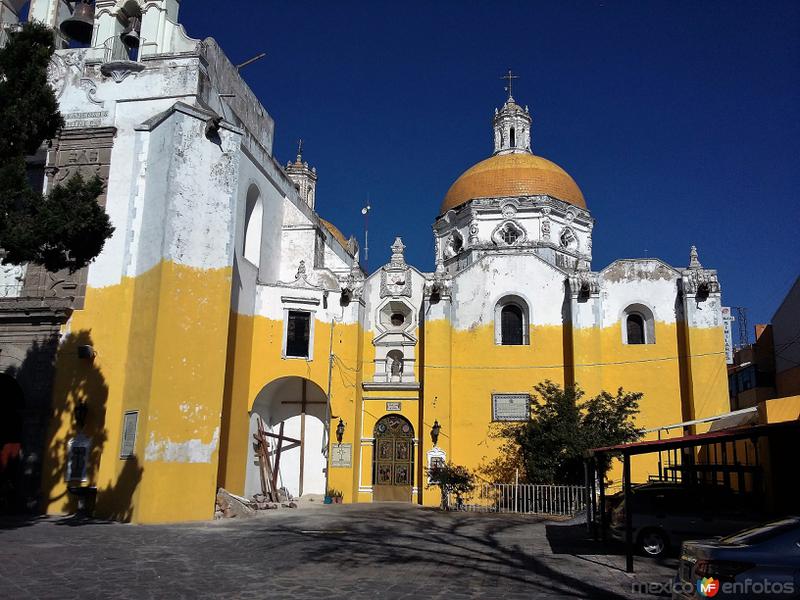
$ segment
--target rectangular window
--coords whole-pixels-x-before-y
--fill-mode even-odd
[[[530,395],[526,394],[492,394],[492,421],[527,421],[530,417]]]
[[[309,358],[311,323],[311,313],[305,311],[289,310],[287,316],[286,333],[285,356],[299,358]]]
[[[124,414],[120,454],[120,458],[125,459],[130,458],[134,456],[136,438],[139,412],[137,411],[129,411]]]

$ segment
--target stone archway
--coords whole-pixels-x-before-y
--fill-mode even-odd
[[[259,417],[263,422],[266,430],[277,435],[283,426],[283,436],[295,439],[298,443],[282,442],[281,447],[278,487],[284,487],[295,497],[313,494],[325,494],[327,459],[326,453],[327,445],[327,396],[316,383],[301,377],[284,377],[273,381],[263,387],[256,397],[250,415],[250,425],[248,439],[248,456],[245,481],[245,495],[249,497],[261,491],[261,479],[258,460],[252,444],[253,436],[257,431]],[[271,450],[273,457],[277,448],[277,440],[271,438]]]
[[[414,477],[415,452],[413,427],[409,421],[400,415],[386,415],[376,422],[374,433],[375,445],[373,456],[373,498],[374,502],[389,501],[411,502]]]
[[[16,512],[22,509],[24,505],[24,495],[22,487],[22,469],[21,458],[22,454],[24,397],[22,389],[14,378],[6,374],[0,374],[0,513]]]

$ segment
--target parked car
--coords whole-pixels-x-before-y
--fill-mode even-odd
[[[675,483],[658,482],[635,486],[632,490],[633,509],[632,514],[633,539],[640,553],[652,557],[662,557],[671,550],[677,551],[684,540],[729,534],[755,524],[761,520],[753,510],[748,498],[722,486],[708,485],[696,485],[692,486]],[[613,539],[625,541],[625,500],[619,493],[612,498],[613,507],[610,516],[610,532]]]
[[[673,588],[673,600],[684,600],[709,597],[717,594],[726,600],[768,598],[781,599],[800,598],[800,517],[795,516],[747,529],[723,538],[685,542],[682,547],[680,561]],[[706,587],[716,585],[716,590]]]

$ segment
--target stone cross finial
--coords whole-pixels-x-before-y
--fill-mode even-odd
[[[404,258],[404,252],[405,246],[402,241],[398,235],[395,240],[391,247],[392,253],[390,263],[392,267],[405,267],[406,265]]]
[[[703,268],[701,262],[700,264],[698,253],[695,245],[691,245],[690,256],[689,269],[699,269]]]

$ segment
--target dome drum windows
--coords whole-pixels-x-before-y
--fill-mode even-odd
[[[496,228],[492,235],[492,239],[495,244],[500,247],[505,247],[518,246],[524,244],[527,239],[527,235],[524,229],[514,221],[509,220],[503,223]]]
[[[651,309],[641,304],[631,304],[623,312],[621,321],[622,331],[622,338],[623,344],[630,345],[651,344],[655,344],[655,330],[653,313]]]
[[[495,341],[496,345],[513,346],[530,345],[529,330],[530,322],[528,305],[526,301],[517,296],[507,296],[498,301],[495,307]]]

